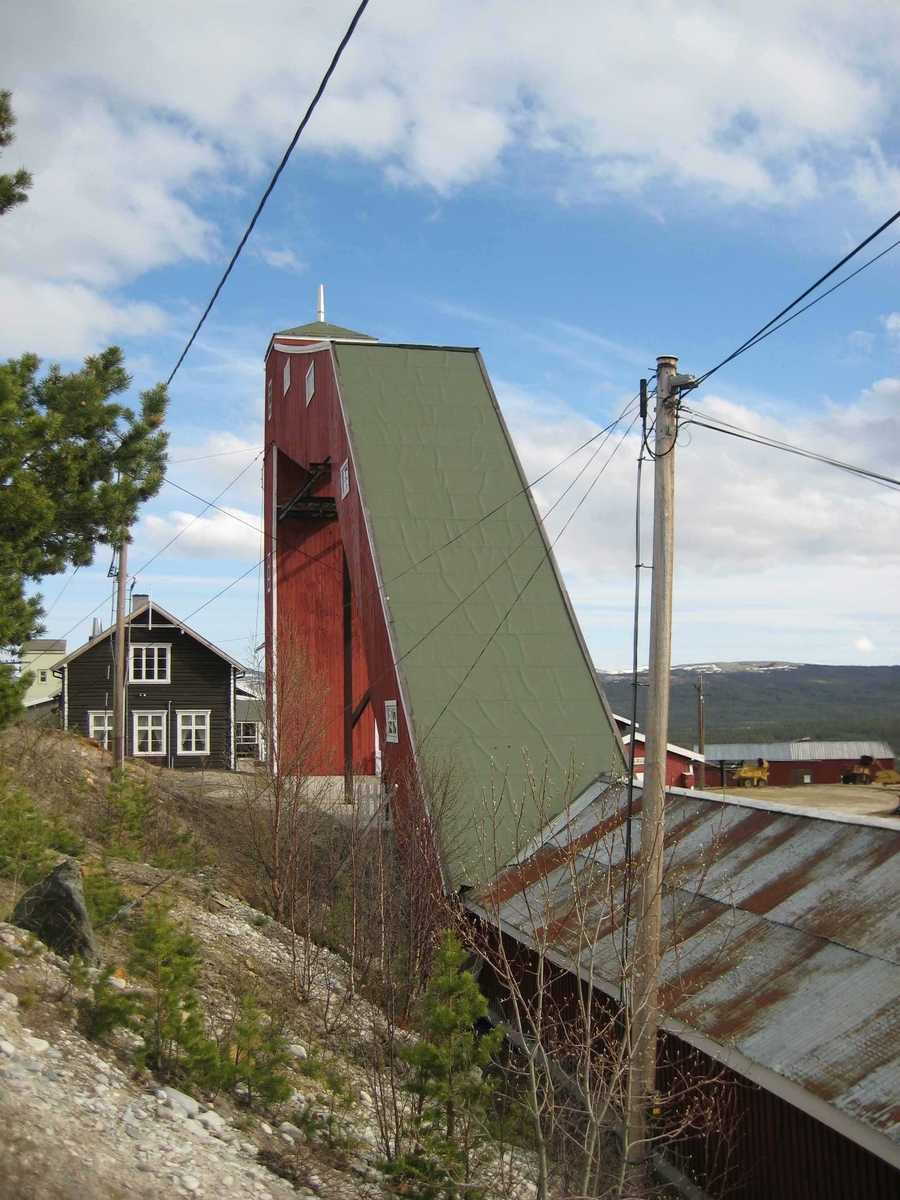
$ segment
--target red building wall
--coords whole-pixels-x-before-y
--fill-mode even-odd
[[[881,1159],[784,1100],[728,1068],[676,1036],[663,1032],[658,1039],[657,1085],[662,1097],[663,1120],[680,1129],[672,1140],[663,1140],[662,1149],[710,1198],[732,1200],[900,1200],[900,1172]],[[586,985],[565,969],[546,963],[542,974],[545,990],[545,1009],[561,1020],[581,1021],[578,991]],[[537,956],[532,950],[502,934],[506,957],[514,965],[523,997],[534,995],[533,982],[537,977]],[[486,961],[477,980],[494,1013],[503,1018],[508,1008],[505,986]],[[489,956],[497,935],[495,930],[472,917],[473,939],[479,951]],[[594,989],[595,1004],[606,1017],[597,1021],[601,1029],[618,1011],[617,1002],[599,989]],[[698,1117],[686,1123],[677,1110],[697,1107]]]

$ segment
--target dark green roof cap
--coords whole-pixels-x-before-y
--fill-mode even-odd
[[[378,340],[364,334],[324,322],[315,321],[308,324],[277,332],[275,336],[306,337],[320,339],[348,339],[372,341]]]

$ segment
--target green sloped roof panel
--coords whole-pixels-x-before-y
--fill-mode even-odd
[[[344,338],[376,341],[370,336],[324,322],[317,321],[275,333],[275,337],[284,336],[324,339],[340,339]]]
[[[573,620],[476,351],[336,344],[342,394],[355,450],[361,492],[368,509],[408,691],[419,750],[438,770],[452,758],[461,790],[456,834],[448,857],[455,884],[484,876],[480,846],[485,796],[504,788],[506,797],[496,839],[504,861],[565,804],[566,777],[575,763],[577,796],[596,776],[623,769],[618,740]],[[539,775],[547,763],[550,783],[545,802],[528,796],[528,765]]]

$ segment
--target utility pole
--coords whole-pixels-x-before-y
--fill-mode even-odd
[[[703,679],[701,674],[697,679],[695,685],[697,691],[698,707],[698,753],[705,758],[705,702],[703,692]],[[706,786],[705,767],[705,761],[701,761],[698,765],[698,781],[700,790],[704,790]]]
[[[658,1002],[667,743],[671,657],[674,514],[674,459],[679,391],[694,386],[696,377],[676,374],[677,358],[670,356],[658,357],[654,458],[654,518],[647,719],[641,825],[641,860],[639,876],[639,900],[630,1001],[630,1049],[624,1153],[631,1184],[641,1188],[652,1151],[647,1125],[654,1096],[659,1015]]]
[[[127,666],[126,659],[125,633],[127,573],[127,549],[129,538],[127,528],[118,550],[117,577],[117,599],[114,667],[115,672],[114,685],[113,728],[113,761],[116,768],[123,769],[126,745],[125,683]]]

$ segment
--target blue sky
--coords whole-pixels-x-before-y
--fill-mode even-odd
[[[262,358],[271,332],[314,317],[316,285],[325,283],[328,319],[388,340],[481,346],[529,477],[540,475],[619,411],[660,353],[676,353],[685,372],[710,368],[900,205],[896,128],[900,14],[895,5],[702,3],[572,3],[552,11],[535,0],[413,4],[410,0],[373,0],[327,94],[171,392],[171,480],[210,500],[247,468],[219,503],[234,516],[208,511],[144,572],[140,568],[203,507],[171,486],[145,509],[130,557],[139,588],[235,654],[259,639],[257,555]],[[68,366],[112,341],[124,346],[138,389],[168,375],[349,19],[352,6],[268,3],[158,4],[152,14],[88,1],[76,7],[40,1],[11,13],[0,81],[13,89],[19,136],[2,165],[28,164],[36,177],[31,201],[0,224],[0,354],[31,350]],[[794,459],[694,429],[679,451],[674,660],[755,659],[866,663],[899,661],[897,494]],[[900,395],[900,249],[719,374],[692,403],[728,420],[897,475]],[[627,438],[555,548],[599,667],[629,662],[635,440]],[[108,554],[88,570],[44,582],[49,635],[81,642],[92,608],[109,619]],[[537,491],[547,508],[585,459],[561,467]],[[549,518],[554,538],[594,469]],[[249,574],[214,603],[205,602],[249,569]]]

